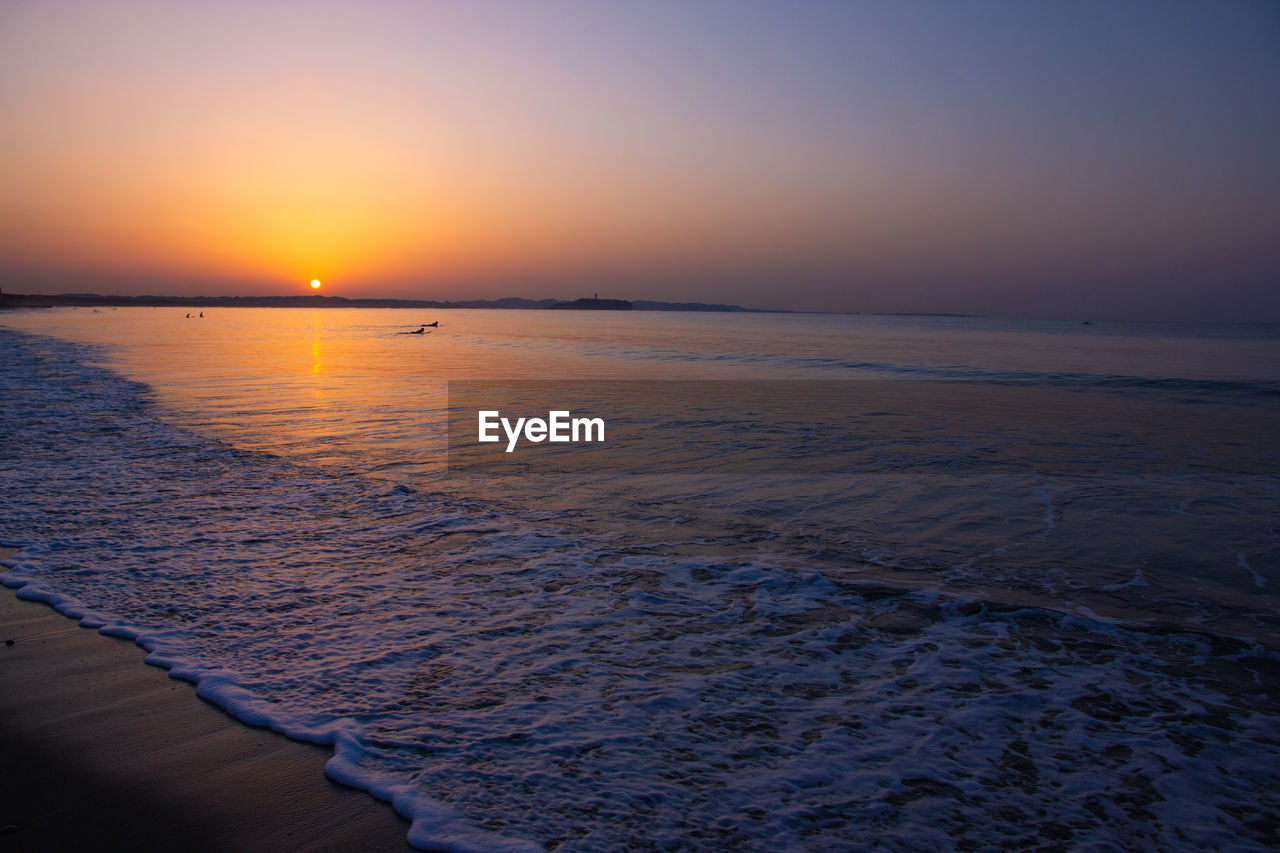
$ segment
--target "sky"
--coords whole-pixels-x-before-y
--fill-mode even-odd
[[[315,278],[327,295],[440,299],[583,296],[715,302],[793,310],[966,313],[1103,319],[1280,320],[1280,4],[1271,0],[1051,0],[848,2],[832,0],[467,0],[463,2],[83,2],[0,0],[0,285],[6,292],[243,295],[302,293]]]

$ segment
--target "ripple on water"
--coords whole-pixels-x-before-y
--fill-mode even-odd
[[[892,850],[992,847],[1269,849],[1280,845],[1279,660],[1257,644],[1185,629],[1143,629],[1111,620],[885,582],[712,545],[666,554],[615,538],[591,536],[481,500],[290,465],[276,457],[240,451],[154,421],[142,389],[82,363],[83,349],[4,333],[6,356],[0,370],[10,439],[0,448],[1,536],[27,543],[4,580],[113,632],[139,638],[160,661],[243,719],[337,747],[330,773],[389,798],[414,819],[414,843],[453,843],[461,849],[859,850],[869,843]]]

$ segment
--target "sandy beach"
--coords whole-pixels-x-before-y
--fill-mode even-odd
[[[165,670],[143,664],[144,651],[134,644],[84,629],[46,605],[19,600],[10,588],[0,591],[0,740],[5,769],[0,776],[0,845],[11,851],[107,849],[213,851],[359,850],[366,851],[411,850],[404,839],[408,824],[387,805],[329,781],[322,772],[330,750],[291,741],[269,731],[247,727],[197,697],[192,685],[169,678]],[[14,552],[0,550],[0,560]]]

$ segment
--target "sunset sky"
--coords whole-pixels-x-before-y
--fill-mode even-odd
[[[832,0],[404,2],[76,2],[0,0],[0,286],[8,292],[243,294],[304,293],[315,278],[329,295],[451,298],[612,296],[836,311],[926,311],[1106,318],[1280,320],[1280,2],[1217,2],[836,2]]]

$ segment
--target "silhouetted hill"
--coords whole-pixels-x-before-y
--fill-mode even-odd
[[[522,309],[686,311],[721,312],[750,312],[755,310],[732,305],[698,303],[675,303],[658,301],[586,298],[569,301],[512,297],[489,300],[431,300],[355,298],[309,294],[288,296],[107,296],[91,293],[66,293],[53,295],[1,293],[0,308],[76,306],[111,306],[176,307],[204,309],[214,307],[294,307],[327,308]]]
[[[564,310],[632,310],[632,303],[625,300],[615,299],[582,298],[566,302],[556,302],[546,307],[551,309]]]
[[[698,302],[676,303],[660,301],[640,300],[633,300],[631,304],[635,310],[660,311],[691,311],[714,312],[743,312],[760,313],[759,309],[751,309],[729,304],[710,304]]]

